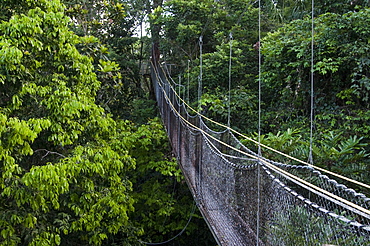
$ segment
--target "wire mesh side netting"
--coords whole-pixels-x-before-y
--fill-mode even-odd
[[[318,197],[318,195],[309,191],[303,189],[294,184],[288,179],[280,174],[275,173],[265,168],[265,173],[273,182],[272,190],[280,192],[273,192],[274,196],[271,198],[272,206],[280,209],[273,209],[273,213],[267,228],[269,236],[267,239],[270,245],[370,245],[370,237],[369,228],[355,220],[361,219],[351,211],[339,206],[333,202]]]
[[[184,104],[178,99],[176,94],[161,70],[153,71],[152,76],[161,115],[174,151],[189,187],[200,210],[219,244],[224,245],[272,245],[280,246],[292,245],[370,245],[370,236],[369,215],[365,212],[369,207],[369,200],[366,196],[351,189],[322,174],[311,167],[279,163],[261,158],[241,144],[237,138],[228,130],[217,132],[209,129],[200,116],[193,116],[189,115]],[[312,186],[301,184],[299,179],[309,182]],[[334,198],[328,194],[335,194]],[[356,208],[352,204],[361,207]]]

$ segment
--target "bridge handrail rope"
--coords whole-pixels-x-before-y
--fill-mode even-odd
[[[260,158],[276,166],[284,168],[295,169],[306,169],[319,178],[325,180],[328,184],[332,184],[333,185],[337,188],[347,193],[350,193],[353,197],[360,198],[365,202],[369,202],[370,198],[366,197],[364,194],[356,192],[355,190],[337,182],[337,181],[324,174],[312,167],[307,165],[299,165],[287,164],[278,162],[265,158],[261,155]],[[232,133],[231,135],[236,143],[243,147],[245,150],[252,154],[256,154],[250,150],[243,145]],[[241,159],[240,157],[232,157],[235,158]]]
[[[257,167],[258,159],[252,158],[248,158],[250,159],[244,158],[244,159],[248,161],[254,161],[255,163],[250,165],[246,165],[236,164],[232,162],[225,158],[227,157],[232,158],[235,156],[231,156],[223,153],[209,140],[208,135],[207,136],[203,136],[205,137],[205,141],[206,143],[214,153],[222,158],[228,165],[233,167],[234,168],[244,169],[246,170],[250,169],[254,168],[253,169]]]
[[[348,219],[342,215],[339,215],[324,208],[305,198],[301,195],[300,195],[287,186],[272,174],[271,173],[266,167],[262,166],[263,167],[265,172],[280,186],[286,190],[291,194],[296,197],[310,206],[315,208],[326,214],[328,214],[333,217],[339,219],[344,222],[350,224],[354,226],[359,227],[368,231],[370,231],[370,226],[365,226],[356,221]]]
[[[370,218],[370,210],[366,209],[343,198],[329,192],[300,178],[292,174],[281,169],[259,157],[245,152],[223,142],[210,134],[206,132],[202,129],[188,121],[178,112],[160,83],[158,83],[161,87],[165,97],[172,110],[176,113],[179,118],[188,125],[209,137],[228,148],[259,161],[266,166],[300,186],[304,188],[308,189],[316,194],[329,200],[358,214],[367,218]],[[157,81],[161,79],[156,70]],[[176,90],[171,92],[176,93]]]
[[[364,183],[344,176],[325,169],[315,165],[309,163],[289,155],[275,149],[264,144],[258,142],[258,141],[246,136],[243,134],[235,130],[234,129],[223,124],[213,120],[202,114],[198,111],[192,107],[176,93],[175,89],[174,92],[175,94],[183,104],[192,111],[204,119],[214,124],[227,129],[241,137],[251,142],[252,142],[258,146],[260,143],[260,146],[264,148],[272,151],[278,154],[300,163],[311,167],[316,169],[320,171],[336,177],[351,183],[361,186],[365,188],[370,189],[370,185]],[[163,74],[165,75],[167,80],[168,80],[167,74]],[[170,85],[172,89],[172,85]]]
[[[267,166],[262,166],[264,170],[270,178],[276,182],[281,187],[291,194],[310,206],[321,211],[322,212],[351,225],[370,231],[370,226],[366,226],[356,221],[351,220],[342,215],[339,215],[320,206],[299,194],[287,186],[271,173],[266,167]],[[240,168],[248,170],[252,168],[256,168],[256,164],[254,164],[247,166],[240,165],[236,165],[230,162],[224,157],[225,155],[213,144],[209,141],[208,137],[204,137],[206,138],[206,144],[210,146],[214,153],[220,156],[224,159],[224,161],[235,168]],[[324,197],[327,199],[341,206],[351,210],[346,204],[338,204],[333,198],[329,197]],[[369,215],[364,213],[358,210],[357,212],[355,212],[369,219]],[[284,177],[287,178],[296,184],[296,181],[288,177],[283,174]],[[316,192],[309,187],[303,187],[305,188],[317,194]],[[281,175],[280,171],[273,170],[276,172]],[[285,174],[292,175],[286,172]],[[286,171],[281,170],[284,172]]]

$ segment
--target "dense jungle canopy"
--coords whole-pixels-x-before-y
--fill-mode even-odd
[[[171,64],[171,75],[184,81],[189,80],[189,102],[197,104],[198,77],[200,68],[199,37],[202,36],[203,93],[200,102],[203,113],[215,120],[227,123],[229,92],[231,127],[250,136],[256,136],[258,116],[258,52],[262,55],[261,77],[262,83],[262,143],[304,160],[308,158],[310,129],[311,23],[311,1],[302,0],[261,1],[261,14],[259,18],[259,2],[242,0],[155,0],[151,1],[141,0],[1,0],[0,5],[0,171],[0,245],[142,245],[146,242],[163,242],[177,235],[188,222],[194,202],[174,157],[158,114],[149,77],[141,70],[149,62],[152,44],[158,44],[161,63],[165,65]],[[315,164],[363,182],[370,183],[370,109],[370,15],[369,2],[364,0],[315,1],[314,70],[315,99],[313,139],[313,157]],[[196,212],[182,235],[166,245],[215,245],[214,240],[200,214]],[[232,68],[229,72],[230,44],[232,44]],[[259,19],[262,39],[259,46]],[[232,80],[230,91],[228,84],[230,75]]]

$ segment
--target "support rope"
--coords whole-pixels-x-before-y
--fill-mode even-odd
[[[230,50],[229,53],[229,82],[228,87],[229,85],[228,92],[228,118],[227,123],[228,127],[230,127],[230,123],[231,105],[231,84],[232,76],[231,78],[232,61],[232,45],[233,39],[232,32],[230,32],[229,37],[230,40],[229,41]]]
[[[187,102],[190,102],[189,92],[190,88],[190,60],[188,60],[187,69]]]
[[[178,85],[179,89],[179,94],[181,98],[181,89],[182,85],[181,82],[182,84],[181,77],[183,75],[179,74],[178,77],[178,79],[179,83],[178,81],[179,87]],[[180,105],[181,104],[180,100],[178,100],[178,104]]]
[[[261,0],[258,1],[259,6],[258,15],[258,69],[258,155],[262,157],[261,148],[261,67],[262,63],[261,58]],[[260,221],[260,198],[261,200],[260,187],[261,175],[260,171],[261,163],[259,160],[258,164],[257,177],[257,188],[258,192],[257,197],[257,233],[257,239],[259,239]],[[257,240],[255,245],[259,246],[259,240]]]
[[[203,70],[202,72],[203,67],[202,54],[203,38],[201,35],[199,38],[200,56],[200,71],[198,81],[198,105],[199,113],[201,110],[201,106],[202,88],[202,82]]]
[[[311,103],[310,110],[311,108],[310,115],[310,145],[308,161],[312,166],[313,164],[313,132],[314,112],[314,0],[312,0],[311,7],[311,34]]]

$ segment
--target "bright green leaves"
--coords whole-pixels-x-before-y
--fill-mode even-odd
[[[36,232],[39,228],[47,225],[47,229],[36,234],[37,236],[30,238],[30,245],[41,245],[46,244],[57,245],[61,242],[60,233],[73,235],[83,230],[87,233],[80,239],[87,240],[91,244],[98,245],[107,238],[107,234],[115,234],[129,222],[127,213],[133,210],[133,199],[127,194],[131,189],[131,184],[125,177],[126,170],[133,166],[133,160],[126,151],[117,149],[113,150],[110,146],[117,147],[116,139],[109,144],[93,146],[91,143],[89,147],[77,146],[71,155],[62,159],[58,162],[40,166],[35,166],[23,175],[20,181],[23,185],[19,187],[6,187],[1,194],[9,199],[14,198],[18,207],[22,207],[31,212],[26,216],[17,217],[13,214],[10,219],[13,226],[24,226],[27,230]],[[53,213],[67,211],[69,216],[64,216],[63,223],[57,218],[60,228],[53,223]],[[14,234],[7,235],[3,232],[6,237],[12,238]],[[55,154],[45,150],[46,154]],[[45,215],[49,218],[45,221]]]
[[[0,23],[0,209],[0,245],[51,245],[85,243],[97,245],[121,230],[125,231],[128,224],[128,212],[133,210],[133,200],[130,194],[132,184],[127,178],[127,172],[135,165],[120,137],[127,130],[110,118],[95,102],[95,97],[100,86],[90,57],[82,55],[76,48],[77,44],[87,45],[97,40],[88,36],[81,39],[69,30],[69,18],[64,15],[64,6],[58,1],[36,1],[31,0],[10,4],[12,16]],[[102,73],[108,74],[119,69],[115,62],[101,62]]]
[[[29,228],[33,228],[35,227],[37,222],[37,218],[32,215],[33,214],[28,213],[24,218],[24,223],[25,227]]]
[[[331,58],[324,58],[323,60],[316,63],[316,71],[320,72],[318,73],[324,75],[325,75],[328,73],[334,73],[338,71],[340,65],[341,65],[339,61],[336,61]]]
[[[131,134],[122,139],[129,147],[128,151],[132,156],[137,158],[136,163],[136,167],[139,173],[144,173],[151,170],[158,172],[165,176],[174,176],[179,182],[182,177],[180,169],[178,167],[175,159],[171,157],[165,156],[166,151],[169,151],[169,147],[167,142],[167,137],[162,125],[160,123],[157,118],[149,121],[148,124],[137,127],[133,126]],[[152,153],[149,155],[146,153]]]
[[[9,217],[3,209],[7,207],[8,209],[12,207],[8,202],[13,198],[16,206],[21,206],[29,201],[34,201],[34,196],[23,189],[17,189],[23,182],[19,179],[24,171],[17,162],[33,154],[33,151],[31,145],[43,130],[47,129],[50,125],[50,121],[43,119],[30,119],[26,121],[15,118],[9,118],[1,113],[0,116],[0,192],[0,200],[3,204],[0,205],[3,214],[0,218],[0,222],[2,241],[5,240],[7,246],[14,244],[18,241],[14,227],[23,224],[27,227],[32,228],[34,227],[36,222],[35,218],[31,213],[24,216],[14,213]]]
[[[132,160],[124,151],[120,154],[107,146],[86,147],[78,146],[70,157],[65,158],[58,163],[35,167],[25,174],[22,179],[27,188],[32,190],[35,195],[34,199],[27,199],[25,202],[30,205],[33,210],[40,211],[44,213],[50,213],[54,210],[59,211],[66,211],[71,210],[70,215],[64,218],[63,233],[68,234],[81,231],[86,231],[89,236],[86,240],[93,244],[100,244],[107,236],[101,232],[111,233],[117,233],[119,229],[128,223],[128,218],[127,213],[133,209],[132,205],[134,201],[126,194],[131,188],[131,184],[127,179],[123,178],[126,168],[132,165]],[[58,230],[57,226],[54,230]]]
[[[48,204],[55,209],[59,209],[60,205],[58,199],[60,195],[66,193],[69,189],[65,167],[61,167],[52,165],[47,165],[43,166],[37,166],[33,167],[30,171],[23,176],[22,180],[26,186],[36,191],[34,200],[27,200],[27,204],[28,202],[34,211],[40,209],[44,212],[48,212],[50,209]]]
[[[11,179],[15,175],[20,174],[20,170],[19,166],[15,162],[17,157],[32,155],[33,151],[30,145],[38,136],[41,131],[47,129],[50,125],[50,121],[42,119],[30,119],[27,121],[20,120],[16,118],[8,118],[6,115],[0,114],[0,161],[4,163],[0,167],[2,174],[0,180],[0,188],[4,188],[5,179]]]
[[[1,133],[2,136],[7,138],[2,141],[2,146],[12,152],[16,150],[22,155],[26,155],[33,154],[28,142],[33,142],[42,128],[41,125],[45,128],[50,125],[50,121],[41,120],[37,120],[21,121],[16,118],[8,118],[5,127],[5,131]]]
[[[55,233],[49,232],[41,232],[40,234],[36,235],[34,240],[28,245],[33,246],[43,246],[56,245],[60,245],[61,241],[61,239],[59,235]]]
[[[16,47],[12,46],[6,39],[2,41],[0,36],[0,47],[1,45],[0,52],[0,65],[5,66],[5,69],[9,71],[13,71],[17,69],[17,65],[21,62],[23,55],[22,51]],[[4,84],[5,77],[3,74],[0,82]]]
[[[149,19],[152,24],[159,25],[163,24],[164,20],[163,16],[162,16],[164,12],[164,9],[160,6],[159,6],[154,9],[153,10],[151,14],[149,14]]]
[[[27,14],[14,15],[9,22],[4,22],[0,27],[4,34],[4,44],[0,51],[2,55],[0,66],[3,62],[6,71],[1,77],[4,88],[7,88],[7,92],[0,92],[12,98],[12,109],[23,113],[23,117],[32,111],[40,117],[47,117],[51,122],[51,133],[50,139],[63,145],[72,144],[79,136],[84,129],[87,121],[83,124],[76,121],[82,114],[96,108],[92,111],[101,111],[95,104],[95,95],[100,83],[96,80],[96,76],[93,72],[94,69],[89,58],[80,54],[74,45],[79,42],[79,38],[68,30],[68,19],[63,13],[61,8],[55,8],[57,4],[43,1],[39,6],[29,10]],[[47,10],[50,9],[59,9],[55,12]]]
[[[190,210],[191,198],[189,194],[178,188],[173,188],[180,186],[179,182],[183,184],[183,177],[177,164],[176,161],[170,153],[167,136],[159,119],[150,120],[146,125],[137,126],[130,124],[125,124],[131,133],[125,133],[121,139],[128,148],[129,154],[136,158],[136,171],[132,172],[130,180],[132,180],[134,189],[133,195],[135,199],[135,212],[132,213],[132,220],[145,234],[146,240],[161,241],[165,239],[167,234],[178,230],[184,224]],[[179,224],[179,221],[184,222]]]
[[[119,69],[119,65],[116,63],[112,61],[109,61],[99,60],[99,68],[101,72],[106,73],[116,71],[120,70]]]
[[[76,148],[75,156],[65,160],[64,164],[68,169],[67,174],[71,176],[67,178],[71,183],[71,186],[69,194],[70,198],[66,205],[74,212],[73,219],[70,226],[70,231],[87,231],[88,239],[91,244],[99,244],[107,237],[101,232],[110,233],[117,233],[119,229],[125,226],[128,221],[127,213],[133,209],[132,205],[134,201],[126,194],[131,188],[131,183],[126,179],[122,177],[127,167],[131,166],[132,159],[124,151],[120,154],[107,146],[99,146],[99,148],[89,147],[81,148],[83,147]]]
[[[27,38],[35,36],[39,34],[43,33],[40,23],[41,18],[39,16],[41,10],[37,8],[38,9],[33,9],[29,11],[28,15],[15,15],[7,22],[3,22],[1,25],[1,29],[3,30],[5,35],[9,38],[16,39],[22,44]]]
[[[5,21],[0,25],[1,59],[0,65],[0,175],[0,242],[6,245],[66,245],[85,244],[98,245],[111,244],[116,234],[123,241],[136,241],[137,231],[142,232],[142,228],[150,230],[140,219],[134,222],[129,220],[129,214],[138,218],[144,213],[147,224],[156,225],[159,217],[163,222],[170,215],[176,215],[177,220],[161,228],[161,234],[179,229],[178,220],[189,217],[185,209],[181,193],[178,204],[171,194],[173,185],[183,181],[181,173],[170,151],[166,135],[159,121],[152,121],[140,127],[127,122],[115,121],[97,104],[115,106],[122,112],[120,100],[126,95],[122,93],[118,99],[116,89],[126,86],[117,64],[107,60],[107,48],[101,46],[96,38],[89,36],[80,38],[67,28],[72,24],[63,12],[65,7],[58,1],[5,1],[9,4],[7,13],[0,17]],[[117,19],[124,14],[124,6],[113,0],[96,2],[89,6],[104,4],[101,9],[112,9],[115,13],[100,16],[100,9],[95,15],[105,22],[103,36],[110,30],[117,36],[111,44],[120,52],[127,47],[126,43],[133,40],[122,40],[122,19]],[[100,33],[94,28],[103,26],[94,20],[90,23],[84,22],[84,18],[75,18],[82,30]],[[101,90],[97,76],[109,89]],[[148,201],[135,203],[134,198],[140,197]],[[127,57],[123,56],[121,63],[128,64]],[[113,17],[115,29],[109,24]],[[76,46],[87,55],[82,55]],[[137,72],[127,69],[129,74]],[[145,191],[143,196],[136,194]],[[149,212],[148,204],[153,205]],[[141,212],[135,214],[134,208]],[[151,217],[152,210],[156,216]],[[9,14],[14,17],[5,18]],[[136,67],[134,63],[128,67]],[[140,88],[140,82],[135,87]],[[132,171],[136,165],[137,171]]]

